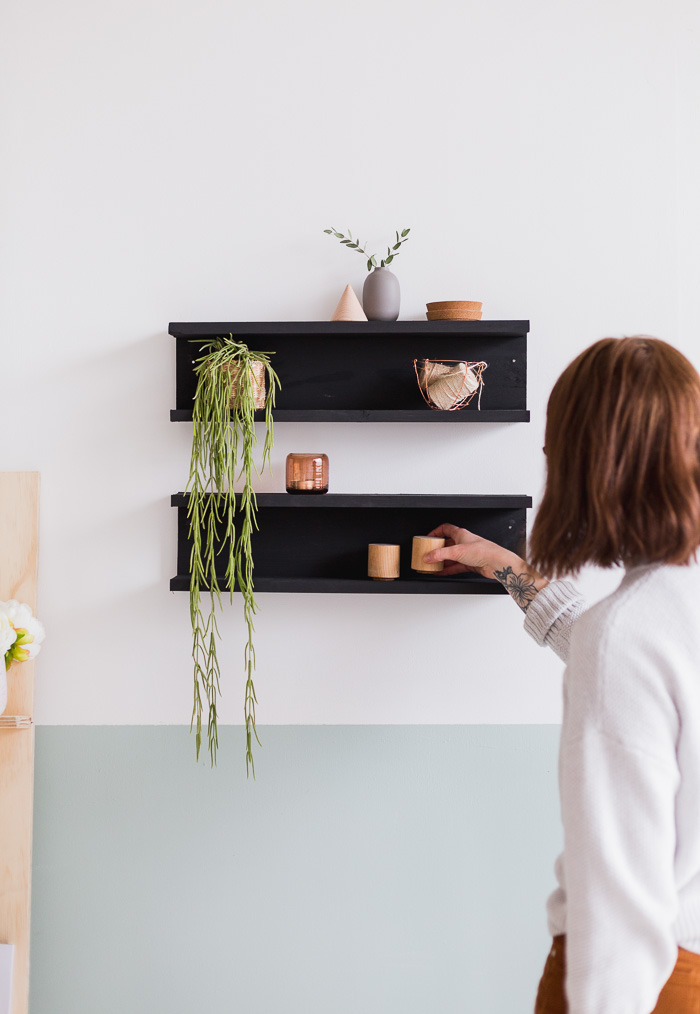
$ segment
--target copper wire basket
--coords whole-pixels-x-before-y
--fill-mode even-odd
[[[441,411],[457,411],[465,407],[478,395],[478,408],[480,411],[481,394],[484,386],[483,373],[488,366],[486,362],[468,362],[464,360],[444,360],[414,359],[414,368],[419,388],[425,402],[431,409]]]

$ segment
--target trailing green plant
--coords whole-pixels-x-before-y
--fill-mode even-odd
[[[395,257],[399,256],[401,246],[408,241],[409,228],[403,229],[401,233],[396,230],[396,241],[394,245],[387,247],[387,254],[377,265],[377,257],[373,254],[368,254],[366,250],[367,241],[363,244],[353,238],[349,227],[346,236],[333,227],[323,230],[325,234],[332,235],[340,240],[341,244],[367,257],[367,270],[370,271],[378,266],[385,267],[392,262]]]
[[[236,585],[241,593],[247,636],[244,652],[246,679],[244,709],[246,732],[246,770],[254,776],[253,737],[260,743],[256,729],[256,696],[253,679],[255,660],[253,618],[257,610],[254,593],[251,535],[257,527],[257,503],[253,485],[253,473],[260,474],[254,462],[256,382],[251,368],[260,362],[267,378],[265,405],[265,435],[260,472],[269,463],[273,440],[272,412],[279,380],[269,361],[272,353],[254,352],[230,335],[205,344],[205,354],[195,364],[197,384],[193,408],[193,437],[189,479],[187,484],[189,529],[191,541],[190,616],[193,636],[194,698],[191,729],[196,728],[196,752],[198,760],[202,742],[202,719],[205,697],[208,709],[207,738],[212,767],[216,763],[218,744],[217,708],[221,675],[217,652],[218,633],[217,610],[223,606],[217,566],[219,556],[226,556],[225,580],[232,600]],[[243,479],[242,492],[234,493],[234,482]]]

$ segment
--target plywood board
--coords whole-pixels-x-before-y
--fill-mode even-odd
[[[34,725],[22,728],[0,728],[0,943],[15,944],[11,1014],[28,1014],[33,795]],[[39,473],[0,473],[0,600],[14,598],[36,609],[39,491]],[[8,701],[6,715],[33,718],[34,688],[34,663],[13,666],[8,677]]]

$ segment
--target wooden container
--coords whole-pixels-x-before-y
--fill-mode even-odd
[[[422,536],[413,536],[412,551],[411,568],[421,573],[435,573],[443,570],[444,566],[444,562],[430,563],[424,563],[424,557],[433,550],[444,548],[445,544],[445,539],[441,538]]]
[[[452,311],[456,310],[465,311],[481,312],[483,304],[481,301],[439,301],[435,302],[430,302],[425,305],[428,312]]]
[[[389,581],[397,579],[400,575],[400,546],[392,544],[368,544],[368,576],[376,581]]]
[[[324,494],[328,492],[329,484],[329,460],[327,455],[323,453],[294,452],[289,454],[286,459],[286,492],[292,494]]]
[[[427,311],[426,316],[428,320],[481,320],[482,316],[481,311],[457,310],[447,310],[443,311]]]

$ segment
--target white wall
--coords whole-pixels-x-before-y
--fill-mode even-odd
[[[4,219],[0,269],[3,358],[3,469],[38,468],[43,474],[40,610],[49,634],[37,676],[37,719],[44,724],[189,723],[191,696],[187,596],[167,591],[175,565],[175,515],[168,498],[186,483],[190,426],[167,421],[174,398],[174,341],[165,334],[169,320],[326,319],[348,280],[361,290],[363,263],[321,233],[328,224],[351,227],[379,244],[398,227],[410,225],[412,240],[395,265],[403,292],[402,317],[420,317],[427,299],[483,299],[487,318],[531,318],[529,426],[278,425],[272,478],[263,478],[260,489],[281,491],[287,451],[322,447],[330,454],[334,492],[541,492],[544,407],[553,379],[577,352],[601,335],[646,332],[667,338],[699,361],[696,320],[700,207],[696,185],[698,154],[698,6],[691,0],[594,0],[586,5],[562,0],[370,3],[186,0],[8,1],[0,25],[0,90],[7,98],[0,136]],[[518,610],[506,599],[262,595],[257,633],[259,721],[265,723],[406,723],[553,722],[559,717],[559,663],[523,638]],[[237,723],[242,713],[242,628],[237,607],[227,609],[223,721]],[[319,630],[318,657],[296,662],[294,647]],[[588,582],[594,595],[611,586],[609,575]]]

